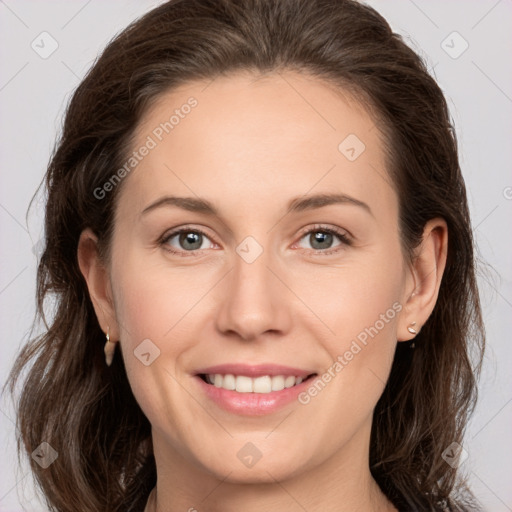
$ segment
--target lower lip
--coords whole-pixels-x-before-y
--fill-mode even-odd
[[[195,377],[204,393],[216,404],[223,409],[234,414],[258,416],[270,414],[282,408],[295,400],[298,402],[298,395],[309,386],[314,379],[314,377],[309,378],[295,386],[278,391],[273,391],[269,393],[242,393],[217,387],[206,383],[200,376]]]

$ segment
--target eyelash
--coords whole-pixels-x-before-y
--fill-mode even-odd
[[[184,227],[168,233],[165,233],[158,241],[159,245],[163,246],[166,251],[173,254],[184,257],[193,257],[202,250],[198,249],[191,251],[178,251],[170,248],[167,244],[173,237],[182,233],[193,233],[200,234],[210,239],[209,235],[199,228]],[[319,225],[314,226],[301,234],[299,241],[303,239],[307,235],[317,232],[328,233],[336,236],[341,240],[341,245],[350,246],[352,245],[352,241],[349,237],[346,232],[332,227],[327,227]],[[328,255],[339,252],[341,246],[336,246],[335,248],[323,250],[317,250],[313,249],[308,251],[316,255]]]

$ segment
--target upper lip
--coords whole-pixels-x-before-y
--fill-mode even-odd
[[[270,364],[272,363],[264,364],[252,365],[241,363],[228,363],[202,368],[195,373],[200,374],[220,374],[224,375],[229,374],[246,376],[251,377],[268,376],[277,376],[279,375],[300,377],[304,378],[316,372],[307,370],[280,365]]]

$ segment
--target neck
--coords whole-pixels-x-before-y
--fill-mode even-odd
[[[382,492],[371,475],[368,464],[368,450],[361,450],[361,445],[354,438],[350,444],[319,465],[309,464],[306,470],[279,481],[273,478],[271,469],[263,471],[257,482],[239,482],[230,474],[218,476],[191,461],[173,449],[161,438],[153,433],[154,452],[157,465],[158,482],[149,499],[145,512],[173,512],[178,511],[201,512],[205,510],[212,512],[235,512],[241,510],[245,512],[267,511],[274,512],[291,509],[328,512],[397,512],[395,508]]]

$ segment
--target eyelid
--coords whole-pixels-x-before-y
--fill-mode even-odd
[[[300,231],[300,239],[305,235],[315,231],[322,231],[335,233],[336,235],[345,237],[346,238],[352,240],[352,235],[348,231],[344,229],[339,227],[326,224],[319,224],[317,223],[312,226],[308,226],[304,228]]]

